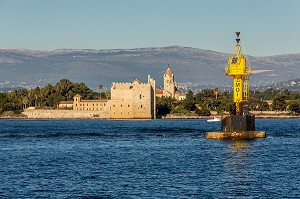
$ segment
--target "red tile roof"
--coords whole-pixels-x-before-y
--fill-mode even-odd
[[[169,67],[168,68],[165,74],[163,75],[166,76],[168,75],[170,77],[174,76],[173,75]]]
[[[162,90],[158,90],[157,89],[156,94],[163,94],[163,91]]]

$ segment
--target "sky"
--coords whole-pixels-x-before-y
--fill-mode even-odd
[[[53,50],[62,48],[83,49],[126,49],[150,47],[162,47],[176,45],[228,53],[232,53],[235,43],[235,31],[241,31],[241,44],[244,54],[256,56],[264,56],[295,53],[300,53],[300,0],[294,0],[160,0],[0,0],[0,49],[11,48],[23,48],[35,50]]]

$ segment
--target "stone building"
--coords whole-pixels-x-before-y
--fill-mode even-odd
[[[78,94],[74,96],[73,106],[73,110],[79,111],[82,110],[100,111],[104,111],[106,107],[108,100],[105,99],[101,100],[82,100],[80,95]]]
[[[83,100],[79,94],[74,96],[73,106],[73,111],[77,114],[89,111],[91,116],[95,116],[103,118],[112,119],[156,119],[156,101],[155,90],[156,86],[154,80],[148,76],[148,83],[140,83],[140,81],[136,79],[131,83],[112,83],[111,90],[111,100]],[[62,102],[58,107],[63,107],[67,102]],[[70,102],[67,103],[69,106]]]
[[[73,101],[61,101],[58,106],[58,108],[63,109],[73,109]]]
[[[121,118],[128,119],[152,119],[156,118],[156,109],[155,90],[156,86],[154,80],[148,76],[148,83],[140,83],[137,79],[132,82],[134,83],[112,83],[111,92],[111,100],[109,100],[109,108],[110,118],[115,119]]]
[[[180,94],[182,93],[178,92],[177,86],[178,87],[177,83],[175,81],[174,75],[171,70],[169,66],[163,77],[164,79],[164,88],[165,89],[156,91],[156,95],[159,97],[163,97],[161,96],[174,98],[177,100],[181,100],[185,99],[185,94]]]

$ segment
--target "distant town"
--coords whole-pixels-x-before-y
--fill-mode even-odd
[[[21,88],[29,89],[33,89],[37,87],[43,87],[49,84],[54,84],[58,82],[53,79],[37,79],[39,80],[31,81],[14,82],[8,81],[0,82],[0,92],[4,93],[7,92],[11,92],[17,89],[23,89]],[[300,91],[300,79],[292,79],[294,80],[285,81],[277,83],[264,85],[255,85],[255,83],[251,84],[251,90],[262,91],[269,89],[281,90],[286,89],[296,91]],[[195,83],[188,82],[182,83],[178,82],[178,90],[184,93],[186,93],[190,90],[195,93],[200,91],[204,89],[208,89],[217,87],[219,87],[211,84]],[[230,91],[232,88],[232,86],[226,85],[221,87],[220,86],[220,90],[225,91]],[[158,85],[157,88],[162,90],[163,86],[164,85]],[[109,90],[109,88],[105,86],[104,90]],[[95,90],[97,89],[96,87]]]

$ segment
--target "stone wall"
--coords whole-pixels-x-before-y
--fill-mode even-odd
[[[35,110],[25,110],[25,111],[21,113],[25,115],[30,119],[93,119],[91,118],[100,119],[109,119],[109,115],[107,112],[93,111],[84,111],[64,110],[45,110],[37,109]]]

